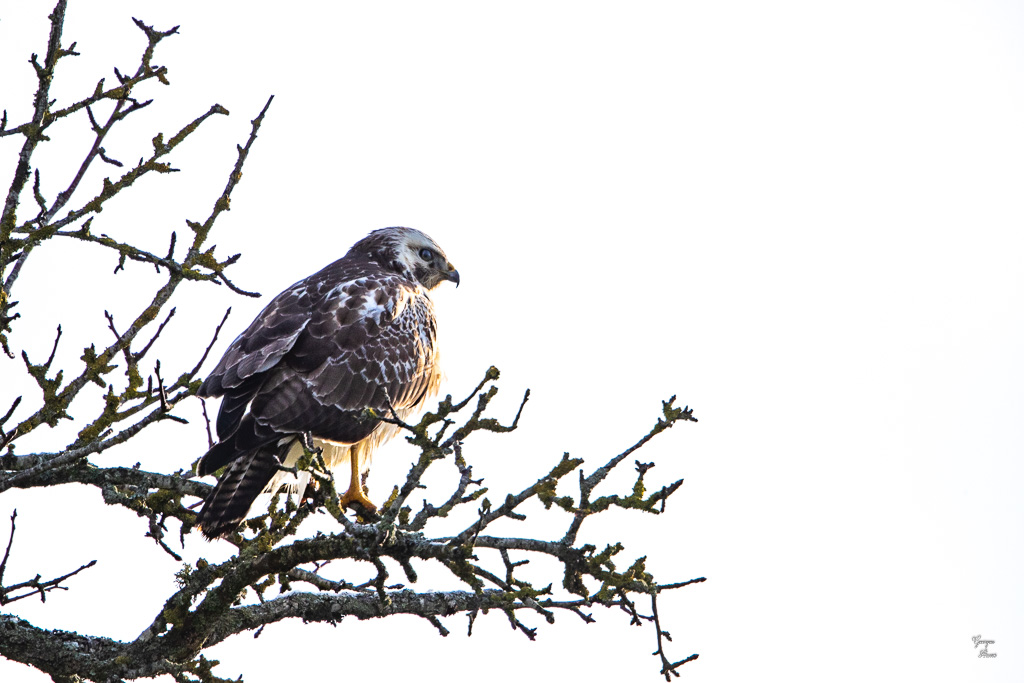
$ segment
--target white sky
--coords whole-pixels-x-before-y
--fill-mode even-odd
[[[672,657],[701,653],[682,673],[692,683],[759,679],[1004,681],[1024,679],[1024,502],[1022,498],[1024,294],[1024,7],[1011,1],[887,2],[495,3],[306,3],[267,13],[239,3],[71,3],[64,35],[84,56],[67,62],[54,90],[60,105],[93,88],[112,63],[130,69],[143,43],[129,16],[182,31],[160,47],[155,62],[169,66],[172,88],[150,88],[158,101],[105,147],[128,164],[146,152],[156,131],[168,135],[218,101],[233,113],[211,121],[174,160],[183,173],[140,184],[139,201],[104,210],[93,228],[165,250],[169,233],[206,216],[254,116],[271,93],[276,96],[229,212],[214,228],[218,254],[244,253],[231,271],[238,285],[270,295],[334,259],[371,228],[408,224],[436,237],[462,274],[462,286],[438,293],[449,392],[464,394],[491,363],[503,369],[498,414],[510,418],[524,387],[534,394],[515,436],[469,441],[476,472],[515,491],[547,470],[563,451],[588,458],[588,471],[647,431],[665,397],[676,393],[701,421],[673,428],[646,452],[652,485],[687,479],[663,518],[618,513],[603,530],[627,542],[623,563],[648,553],[649,567],[662,582],[708,576],[707,582],[664,597],[659,610],[674,638]],[[214,648],[219,674],[257,683],[289,679],[341,680],[355,674],[392,680],[449,681],[453,670],[493,682],[583,675],[592,680],[658,680],[652,629],[628,628],[622,614],[597,612],[594,626],[563,615],[554,627],[541,623],[536,643],[514,634],[498,613],[479,620],[469,641],[463,617],[447,619],[448,639],[414,618],[324,626],[278,625]],[[95,557],[101,564],[70,582],[71,591],[11,606],[35,624],[123,638],[137,636],[170,592],[176,563],[143,538],[144,521],[103,505],[96,490],[8,491],[0,501],[0,540],[14,506],[20,524],[8,577],[61,573]],[[65,331],[60,358],[73,365],[90,335],[103,335],[105,306],[125,321],[139,302],[116,288],[145,289],[158,281],[139,266],[112,278],[114,259],[103,251],[67,246],[30,259],[14,293],[24,302],[14,341],[44,358],[58,321]],[[33,86],[27,55],[45,48],[47,2],[0,4],[0,102],[14,125],[26,119]],[[266,304],[197,285],[184,292],[160,355],[166,368],[188,368],[226,306],[235,308],[217,353]],[[172,470],[194,461],[206,443],[200,420],[169,426],[98,461]],[[73,171],[68,151],[86,144],[81,120],[38,155],[49,198]],[[414,452],[395,442],[377,459],[370,488],[378,497],[403,477]],[[0,410],[22,391],[20,361],[0,361]],[[509,533],[560,534],[567,519],[538,515]],[[0,140],[0,181],[7,187],[20,141]],[[48,681],[37,672],[0,660],[0,680]],[[185,554],[215,559],[225,550],[192,538]],[[59,434],[41,434],[18,452],[59,448]],[[978,659],[971,635],[994,640],[995,659]],[[95,256],[98,276],[82,263]]]

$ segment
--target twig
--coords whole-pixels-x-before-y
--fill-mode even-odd
[[[678,668],[687,663],[695,660],[700,656],[697,654],[693,654],[682,660],[672,663],[667,657],[664,650],[663,638],[671,641],[671,637],[661,627],[657,609],[657,596],[652,594],[651,598],[653,619],[657,635],[657,642],[658,648],[653,654],[661,657],[662,665],[661,673],[664,675],[666,681],[671,681],[672,676],[679,676]]]
[[[209,344],[208,344],[201,357],[190,373],[192,376],[196,375],[207,358],[210,351],[216,342],[222,329],[228,318],[231,312],[231,307],[228,307],[222,319],[215,329],[213,336]]]
[[[15,410],[20,403],[23,397],[19,395],[13,402],[10,408],[7,412],[0,420],[0,427],[7,422],[13,414]]]
[[[13,429],[9,434],[4,432],[2,428],[5,423],[9,420],[22,400],[23,396],[18,396],[13,402],[9,410],[0,420],[0,450],[7,446],[7,444],[14,440],[17,434],[17,428]]]
[[[15,508],[11,515],[11,529],[8,542],[2,561],[0,561],[0,591],[3,587],[3,578],[12,545],[15,532],[17,512]],[[0,593],[0,597],[2,597],[2,593]]]
[[[212,434],[210,419],[207,413],[205,398],[199,397],[201,404],[205,425],[206,431],[208,438],[208,448],[212,448],[214,444],[214,440]]]
[[[150,349],[159,336],[176,312],[176,307],[172,307],[172,308],[153,336],[141,351],[131,354],[130,359],[136,363],[142,359]]]
[[[216,271],[216,277],[228,287],[232,291],[238,294],[252,298],[258,298],[262,295],[257,292],[244,290],[238,287],[231,282],[222,271]]]
[[[423,617],[428,621],[438,630],[439,634],[443,637],[447,637],[450,632],[443,625],[437,617],[432,615],[428,615]]]
[[[166,530],[164,523],[167,515],[162,515],[160,520],[157,520],[155,511],[150,510],[149,521],[149,530],[145,535],[152,538],[158,545],[178,562],[182,562],[182,557],[172,550],[163,540]]]
[[[45,602],[45,593],[56,589],[69,590],[64,586],[59,585],[65,580],[95,565],[97,560],[93,560],[69,573],[51,580],[41,582],[38,574],[32,580],[7,587],[2,590],[4,594],[0,600],[0,604],[6,604],[39,594],[42,601]],[[12,597],[7,597],[7,593],[31,587],[31,591]]]
[[[3,580],[16,529],[17,510],[13,510],[11,517],[11,530],[8,543],[2,560],[0,560],[0,605],[4,605],[30,596],[38,593],[45,603],[45,592],[59,588],[67,591],[67,587],[59,586],[63,581],[96,564],[94,560],[63,576],[44,582],[40,581],[41,575],[37,574],[33,579],[9,586],[3,586]],[[12,592],[31,587],[31,591],[12,597],[8,597]]]
[[[171,410],[171,406],[168,402],[163,380],[160,374],[160,361],[157,360],[154,367],[154,372],[157,379],[157,387],[160,405],[160,409],[165,413],[167,413]]]

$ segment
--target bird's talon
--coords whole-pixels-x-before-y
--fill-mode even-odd
[[[348,508],[352,508],[359,514],[364,514],[376,515],[378,511],[377,506],[370,501],[361,490],[353,490],[351,487],[340,499],[339,504],[342,509]]]

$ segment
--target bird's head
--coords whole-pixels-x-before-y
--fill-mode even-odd
[[[349,253],[358,253],[369,257],[386,267],[419,282],[424,288],[431,290],[447,279],[458,286],[460,279],[459,273],[449,261],[440,246],[429,236],[417,230],[403,227],[391,227],[376,230],[355,244]]]

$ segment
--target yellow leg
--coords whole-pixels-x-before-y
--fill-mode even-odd
[[[356,449],[351,449],[350,454],[351,477],[349,488],[341,498],[339,503],[341,508],[350,507],[352,503],[358,504],[368,513],[373,514],[377,512],[377,507],[366,497],[361,484],[360,464]]]

